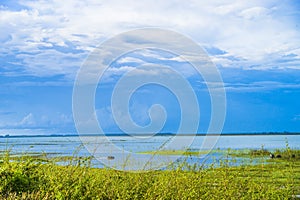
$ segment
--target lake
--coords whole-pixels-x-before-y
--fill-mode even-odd
[[[139,169],[146,164],[150,166],[142,169],[156,169],[182,158],[180,156],[172,155],[167,156],[161,155],[154,155],[140,154],[140,152],[154,151],[165,145],[173,136],[154,136],[146,138],[141,138],[125,136],[112,136],[108,137],[100,136],[87,136],[81,137],[77,136],[27,137],[0,137],[0,151],[10,150],[12,154],[17,154],[24,153],[28,154],[35,153],[45,153],[51,156],[88,156],[93,155],[92,165],[95,167],[103,167],[104,165],[119,169]],[[214,149],[219,149],[224,150],[229,149],[259,149],[263,148],[269,150],[285,148],[287,143],[290,148],[300,149],[300,135],[229,135],[225,136],[220,136],[217,142],[214,146]],[[196,151],[200,149],[206,136],[196,136],[191,140],[191,136],[178,136],[177,141],[170,146],[164,147],[164,149],[177,150],[190,148]],[[222,154],[214,153],[209,153],[199,156],[191,156],[186,161],[190,163],[201,163],[205,161],[208,165],[217,159],[223,159]],[[192,144],[187,147],[182,144],[188,144],[184,141],[192,141]],[[128,166],[122,166],[129,161]],[[107,159],[110,155],[112,159]]]

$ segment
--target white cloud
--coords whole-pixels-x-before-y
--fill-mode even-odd
[[[0,129],[16,129],[14,128],[21,129],[27,129],[25,128],[34,129],[41,128],[58,127],[56,128],[66,127],[73,123],[73,119],[71,114],[69,115],[68,115],[64,113],[57,113],[54,115],[45,115],[29,113],[24,116],[20,118],[21,117],[17,117],[14,115],[9,116],[7,115],[1,115]]]
[[[23,128],[7,129],[2,129],[1,127],[0,131],[0,135],[4,136],[7,135],[41,135],[41,133],[44,134],[56,134],[58,133],[54,131],[56,130],[42,129],[29,129]]]
[[[65,53],[59,52],[53,49],[49,49],[51,50],[43,50],[38,53],[34,55],[26,54],[19,54],[16,56],[18,59],[22,59],[25,70],[28,74],[38,76],[44,76],[44,77],[56,75],[65,74],[63,75],[73,76],[74,72],[78,69],[84,57],[84,54]]]
[[[137,58],[131,57],[123,57],[117,60],[117,62],[118,64],[129,63],[131,62],[141,64],[145,63],[146,62],[142,60]]]
[[[101,79],[102,84],[103,83],[114,82],[116,81],[116,76],[121,76],[130,71],[134,69],[135,69],[135,67],[129,66],[122,66],[118,68],[112,67],[108,68]]]
[[[248,20],[254,19],[258,19],[264,17],[269,17],[269,14],[272,12],[268,9],[263,7],[251,7],[253,8],[246,9],[240,12],[239,15]]]
[[[263,90],[267,90],[284,89],[291,89],[296,88],[294,89],[300,88],[300,84],[294,83],[296,84],[291,84],[273,81],[256,81],[258,82],[246,83],[225,83],[225,89],[228,91],[251,91],[255,92]]]
[[[293,89],[298,89],[300,88],[300,84],[298,83],[290,83],[275,81],[255,81],[246,83],[242,82],[236,82],[232,83],[226,82],[223,84],[221,84],[217,82],[208,82],[200,81],[198,82],[201,87],[198,88],[203,88],[204,84],[214,89],[219,89],[223,88],[228,92],[254,92],[256,93],[260,91],[268,91],[282,89],[287,91]]]
[[[0,54],[6,54],[17,55],[24,63],[25,69],[28,73],[39,76],[62,74],[74,74],[88,53],[98,44],[108,38],[120,32],[134,28],[153,27],[169,28],[187,35],[203,45],[214,46],[226,51],[228,56],[240,57],[244,61],[228,61],[225,56],[215,58],[219,64],[230,66],[248,67],[254,64],[259,64],[258,69],[266,69],[276,67],[276,60],[287,52],[294,52],[299,57],[300,34],[296,26],[297,17],[292,6],[281,1],[237,1],[233,2],[228,0],[221,3],[217,1],[204,2],[192,0],[183,2],[165,1],[154,2],[146,0],[138,1],[119,1],[115,0],[107,1],[88,0],[84,1],[61,1],[57,0],[47,1],[32,1],[27,0],[18,2],[29,8],[17,11],[6,9],[0,9],[0,29],[5,31],[0,32],[0,39],[3,43]],[[300,62],[291,61],[291,65],[281,66],[281,68],[297,68]],[[71,49],[69,53],[57,51],[61,47]],[[81,54],[72,52],[72,50],[82,50]],[[24,55],[24,52],[33,54]],[[266,59],[269,64],[265,64]]]
[[[16,128],[25,127],[32,127],[36,125],[36,121],[34,115],[31,113],[29,113],[22,117],[20,121],[20,119],[12,119],[11,116],[1,116],[0,128],[5,128],[10,127],[8,128],[14,127],[12,128],[18,127]]]
[[[23,126],[32,126],[36,124],[34,117],[32,113],[30,113],[24,117],[20,122],[18,125]]]

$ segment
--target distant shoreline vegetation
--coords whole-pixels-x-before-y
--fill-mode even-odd
[[[300,135],[300,132],[253,132],[249,133],[220,133],[222,134],[214,133],[198,133],[194,134],[186,133],[158,133],[153,136],[155,136],[206,136],[219,136],[217,135],[224,136],[252,136],[275,135]],[[4,134],[0,135],[0,138],[10,138],[31,137],[65,137],[86,136],[107,136],[111,137],[116,136],[130,136],[152,136],[154,135],[152,134],[130,134],[130,135],[123,133],[108,133],[104,135],[94,134],[90,133],[92,134],[48,134],[28,135],[16,135]]]

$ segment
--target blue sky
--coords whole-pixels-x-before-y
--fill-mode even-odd
[[[78,70],[89,54],[97,45],[116,34],[136,28],[155,27],[170,29],[190,37],[204,48],[221,73],[225,86],[227,98],[227,115],[223,132],[241,132],[300,131],[300,5],[298,1],[230,1],[164,1],[153,3],[153,1],[98,1],[94,0],[72,1],[61,1],[57,0],[47,1],[17,1],[1,0],[0,5],[0,134],[35,134],[76,133],[72,115],[72,95],[74,79]],[[98,119],[106,132],[120,132],[111,115],[110,96],[114,85],[121,75],[143,62],[170,65],[178,69],[189,81],[196,93],[200,104],[201,118],[198,132],[206,132],[210,117],[210,102],[206,87],[201,77],[186,63],[178,62],[173,55],[147,50],[125,55],[112,64],[112,69],[98,87],[95,106]],[[157,103],[164,105],[169,115],[162,132],[176,132],[180,118],[180,108],[174,95],[164,88],[154,85],[150,85],[139,89],[132,97],[130,108],[133,120],[143,126],[150,122],[147,112],[151,105]]]

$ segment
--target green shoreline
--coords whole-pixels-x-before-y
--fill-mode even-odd
[[[283,158],[290,154],[295,156],[295,158],[299,158],[300,160],[300,149],[287,149],[289,150],[283,149],[276,149],[272,150],[260,149],[230,149],[224,150],[216,149],[218,150],[213,149],[215,150],[202,150],[198,151],[192,150],[167,150],[149,151],[137,152],[140,154],[161,155],[194,155],[194,156],[207,154],[212,153],[220,153],[224,155],[228,154],[228,155],[236,157],[260,157],[269,156],[274,153],[274,156],[279,155]]]
[[[154,135],[156,136],[263,136],[280,135],[284,136],[293,135],[300,135],[300,132],[252,132],[250,133],[197,133],[193,134],[187,133],[158,133]],[[106,136],[111,137],[120,136],[124,137],[139,136],[153,136],[153,134],[133,134],[129,135],[121,133],[110,133],[101,135],[97,134],[90,133],[88,134],[64,134],[34,135],[14,135],[4,134],[0,135],[0,138],[13,138],[34,137],[71,137],[88,136],[92,136],[90,137],[97,136]]]
[[[288,148],[274,151],[273,153],[281,154],[281,158],[271,159],[265,157],[268,151],[263,149],[259,150],[239,151],[235,150],[219,151],[226,154],[223,160],[216,160],[209,168],[202,168],[202,166],[190,165],[184,162],[164,170],[152,171],[141,171],[133,173],[105,168],[91,168],[90,158],[72,157],[68,157],[68,165],[57,165],[53,159],[46,162],[30,156],[23,155],[12,158],[8,151],[0,153],[0,178],[0,199],[107,199],[204,199],[295,199],[300,193],[300,150],[292,149]],[[235,157],[248,158],[261,158],[262,162],[253,164],[246,162],[239,166],[231,165]],[[268,159],[273,161],[267,163]]]

